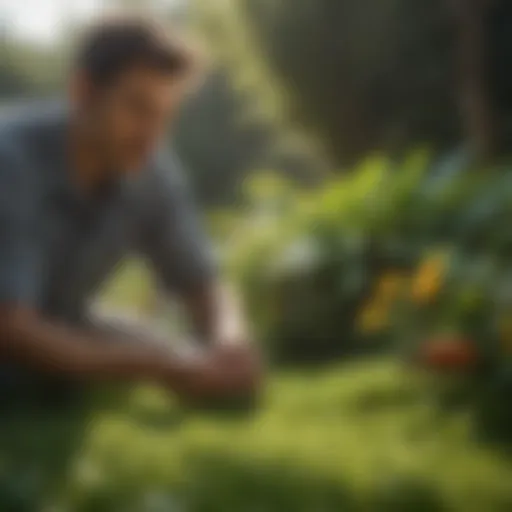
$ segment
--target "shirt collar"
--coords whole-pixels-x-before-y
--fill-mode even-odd
[[[112,180],[101,187],[97,193],[90,194],[80,188],[74,180],[70,154],[69,139],[71,127],[71,117],[69,104],[63,101],[55,106],[49,118],[50,120],[48,131],[50,147],[48,149],[52,152],[55,157],[55,164],[54,169],[58,194],[62,199],[76,204],[76,206],[86,206],[92,203],[104,202],[117,196],[121,191],[126,180],[122,178]]]

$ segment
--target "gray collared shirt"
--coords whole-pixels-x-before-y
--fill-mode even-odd
[[[21,304],[36,308],[50,317],[78,323],[84,316],[90,299],[126,255],[133,253],[145,257],[158,278],[170,290],[187,288],[209,280],[215,271],[208,242],[203,233],[176,159],[156,157],[140,172],[125,178],[100,196],[87,198],[74,188],[65,148],[67,116],[65,107],[51,105],[24,112],[11,114],[8,119],[0,119],[0,303]]]

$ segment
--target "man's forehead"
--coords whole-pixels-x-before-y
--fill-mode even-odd
[[[118,79],[112,84],[114,88],[137,89],[147,89],[151,88],[155,89],[159,89],[161,93],[167,92],[170,94],[179,87],[179,80],[169,74],[141,64],[128,70],[118,77]]]

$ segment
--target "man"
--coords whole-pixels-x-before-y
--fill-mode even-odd
[[[119,380],[157,382],[185,398],[206,400],[236,393],[252,392],[257,384],[258,366],[236,307],[226,299],[176,161],[163,155],[157,148],[168,121],[175,116],[194,65],[188,52],[163,32],[142,19],[105,19],[90,30],[78,51],[70,79],[68,101],[62,106],[50,106],[12,115],[0,124],[0,360],[6,375],[13,369],[61,378],[71,382]],[[94,293],[128,251],[145,257],[168,292],[178,294],[190,315],[198,337],[206,343],[200,357],[180,358],[165,345],[139,342],[136,337],[88,327],[87,305]]]

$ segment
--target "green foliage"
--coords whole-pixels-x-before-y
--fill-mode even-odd
[[[313,191],[305,191],[286,181],[263,174],[246,184],[246,215],[238,211],[232,221],[230,236],[222,242],[228,271],[243,289],[261,337],[265,338],[278,358],[310,360],[341,354],[354,349],[354,319],[360,307],[382,266],[406,263],[410,256],[400,244],[411,227],[402,222],[404,210],[416,206],[412,198],[425,171],[427,154],[420,150],[399,166],[384,157],[376,156],[367,160],[349,176],[338,178]]]
[[[499,327],[509,313],[508,293],[509,257],[512,249],[508,226],[511,207],[511,174],[505,169],[451,173],[432,165],[427,152],[418,150],[400,163],[379,155],[369,158],[347,176],[339,177],[310,192],[282,180],[263,175],[247,184],[245,209],[231,216],[223,215],[225,237],[222,242],[228,271],[243,290],[258,331],[276,357],[286,361],[316,361],[376,346],[365,342],[365,331],[374,331],[398,341],[420,340],[441,331],[451,330],[473,338],[482,346],[482,357],[498,359],[503,355],[499,346],[504,327]],[[437,278],[438,270],[415,268],[440,251],[450,257],[450,267]],[[422,295],[437,295],[426,306]],[[378,290],[401,287],[400,293]]]
[[[453,148],[464,138],[458,110],[457,94],[464,94],[452,71],[458,54],[457,29],[449,2],[441,0],[419,3],[406,0],[303,0],[299,3],[294,0],[227,0],[214,6],[206,2],[198,2],[205,26],[216,28],[212,41],[231,68],[236,82],[241,84],[245,93],[253,95],[254,110],[294,129],[303,128],[315,134],[337,163],[348,167],[374,149],[402,152],[419,143],[428,143],[438,148]],[[494,1],[486,22],[489,63],[488,85],[500,130],[509,142],[511,110],[507,92],[510,88],[511,78],[507,64],[512,50],[507,29],[512,18],[512,9],[506,0]]]
[[[223,36],[213,40],[221,49],[220,53],[232,66],[236,81],[243,83],[245,91],[253,91],[261,113],[265,112],[282,124],[284,119],[291,125],[311,128],[338,163],[348,164],[377,148],[402,149],[426,141],[446,147],[456,141],[459,135],[456,105],[452,98],[452,68],[453,32],[445,1],[437,0],[421,7],[406,0],[301,1],[299,5],[292,1],[229,0],[223,3],[224,8],[206,9],[200,1],[203,16],[223,27]]]
[[[188,101],[180,118],[173,140],[174,146],[190,173],[190,177],[198,198],[202,204],[215,205],[235,202],[238,197],[238,190],[245,177],[266,155],[269,128],[253,123],[240,123],[242,103],[230,86],[225,73],[219,69],[208,77],[201,89]]]
[[[6,37],[0,40],[0,97],[2,101],[22,100],[28,97],[34,97],[52,94],[63,85],[64,78],[63,73],[66,62],[63,58],[63,53],[55,49],[41,48],[10,39]]]
[[[254,419],[213,418],[205,415],[184,414],[167,396],[152,389],[140,389],[107,411],[97,410],[94,415],[64,413],[38,414],[17,418],[4,415],[0,430],[2,442],[2,467],[0,471],[0,505],[3,510],[58,510],[80,512],[144,512],[179,509],[189,512],[248,512],[259,510],[282,512],[338,511],[371,512],[424,510],[430,512],[480,510],[508,510],[512,499],[510,485],[511,467],[503,449],[483,449],[473,442],[478,431],[478,415],[468,409],[441,417],[434,402],[426,400],[430,390],[418,379],[391,362],[367,362],[363,365],[306,375],[291,371],[269,379],[268,398]]]

